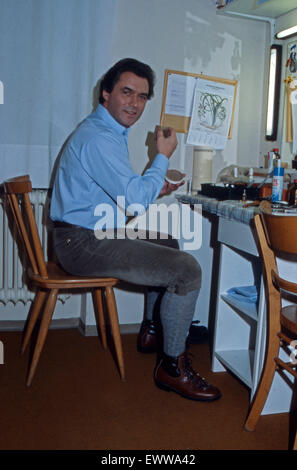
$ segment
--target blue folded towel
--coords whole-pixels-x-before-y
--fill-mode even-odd
[[[252,303],[256,303],[258,299],[258,296],[257,287],[253,285],[251,286],[246,286],[234,287],[228,290],[227,293],[230,296],[240,301],[243,301]]]

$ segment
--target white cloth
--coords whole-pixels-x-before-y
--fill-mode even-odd
[[[1,33],[0,50],[1,69],[0,76],[4,91],[4,103],[0,105],[0,150],[1,172],[0,182],[10,177],[28,173],[32,176],[33,187],[48,188],[54,163],[64,142],[79,122],[91,112],[94,105],[94,89],[103,73],[111,66],[111,49],[117,0],[1,0],[0,29]]]

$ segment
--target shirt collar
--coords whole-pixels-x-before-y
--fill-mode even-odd
[[[128,136],[130,129],[131,128],[127,128],[116,121],[106,108],[103,105],[99,104],[95,112],[96,115],[105,122],[108,126],[112,127],[115,131],[121,135]]]

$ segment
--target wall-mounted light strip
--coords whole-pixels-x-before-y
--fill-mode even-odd
[[[297,34],[297,25],[290,28],[283,30],[279,32],[275,35],[276,39],[285,39],[289,37],[293,36]]]
[[[276,141],[277,137],[279,110],[280,86],[281,70],[281,66],[282,46],[278,45],[272,45],[270,49],[270,63],[269,74],[268,97],[267,113],[266,130],[266,140]]]

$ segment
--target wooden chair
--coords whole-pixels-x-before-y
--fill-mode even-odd
[[[281,344],[288,345],[297,337],[297,305],[293,304],[282,307],[282,290],[290,293],[297,294],[297,283],[286,280],[280,277],[277,266],[276,257],[282,254],[297,256],[297,216],[276,215],[271,213],[270,204],[267,209],[267,203],[260,207],[260,214],[255,215],[254,219],[259,243],[260,252],[263,260],[267,306],[267,332],[266,355],[261,378],[250,408],[245,424],[245,429],[250,431],[254,430],[266,401],[275,373],[277,369],[285,370],[297,378],[297,374],[295,360],[286,362],[278,357]],[[296,433],[293,448],[297,449]]]
[[[105,292],[108,313],[121,379],[125,380],[124,362],[117,310],[113,288],[119,281],[114,278],[103,278],[83,277],[68,275],[54,262],[45,262],[44,256],[33,211],[29,195],[32,190],[30,177],[26,175],[19,177],[13,178],[4,182],[4,191],[8,198],[14,219],[19,231],[30,265],[27,270],[28,277],[36,291],[22,345],[21,352],[24,353],[40,313],[42,312],[40,325],[27,379],[27,385],[30,385],[34,376],[55,307],[59,290],[65,290],[88,289],[93,293],[94,307],[98,309],[99,325],[103,347],[107,349],[107,341],[102,299],[102,293]]]

